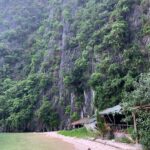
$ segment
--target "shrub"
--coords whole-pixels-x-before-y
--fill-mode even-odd
[[[65,110],[65,114],[70,114],[71,112],[71,106],[69,105],[67,106],[66,106]]]
[[[102,81],[102,77],[103,77],[101,73],[96,73],[98,72],[94,73],[91,75],[91,80],[90,78],[89,84],[95,89],[96,86],[100,85],[100,84]]]
[[[145,24],[145,26],[143,28],[143,34],[146,35],[150,35],[150,25],[149,24]]]
[[[79,119],[79,116],[77,112],[73,112],[71,115],[71,120],[74,121]]]

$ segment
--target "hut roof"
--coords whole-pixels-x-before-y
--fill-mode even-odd
[[[77,121],[71,123],[73,124],[70,125],[85,125],[83,124],[89,123],[89,118],[83,118]]]
[[[122,110],[121,112],[122,108],[120,105],[118,105],[111,108],[108,108],[98,113],[101,115],[115,114],[122,114]]]

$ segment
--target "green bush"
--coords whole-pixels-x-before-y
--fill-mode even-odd
[[[149,23],[147,24],[145,24],[143,28],[143,34],[146,35],[150,35],[150,27]]]
[[[143,112],[145,111],[140,111],[138,114],[139,116],[137,120],[138,126],[138,133],[140,138],[140,142],[144,145],[145,150],[149,150],[150,144],[150,133],[149,135],[150,129],[150,112],[147,111]]]
[[[94,73],[91,75],[91,79],[90,79],[89,83],[95,90],[95,87],[101,84],[102,82],[103,77],[101,73],[96,73],[98,72]]]
[[[80,118],[78,113],[77,112],[73,112],[71,115],[71,120],[74,121],[79,119]]]
[[[66,106],[65,110],[65,114],[70,114],[71,112],[71,106],[69,105],[67,106]]]

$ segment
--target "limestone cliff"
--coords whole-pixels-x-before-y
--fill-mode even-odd
[[[0,0],[0,78],[1,82],[0,101],[0,126],[2,131],[37,131],[61,129],[67,127],[71,121],[75,120],[81,117],[93,116],[95,109],[93,108],[102,109],[120,103],[124,97],[124,92],[133,90],[133,82],[137,79],[139,74],[143,73],[148,71],[149,65],[150,31],[150,5],[149,0],[132,0],[60,0],[16,0],[10,1]],[[50,110],[46,107],[49,106]]]

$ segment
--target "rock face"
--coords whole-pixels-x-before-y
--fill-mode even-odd
[[[146,3],[141,4],[136,0],[132,5],[125,1],[121,4],[118,0],[108,0],[105,2],[102,0],[85,0],[87,1],[79,0],[16,0],[10,1],[0,0],[0,77],[2,85],[2,89],[1,96],[8,97],[4,94],[11,86],[5,87],[6,79],[11,79],[14,86],[18,87],[21,81],[25,83],[33,75],[40,78],[37,86],[43,84],[42,88],[32,87],[33,90],[31,95],[37,94],[32,113],[31,118],[24,123],[27,127],[27,130],[45,130],[44,123],[36,115],[42,104],[45,98],[49,101],[54,109],[58,114],[60,122],[59,123],[58,128],[62,129],[68,126],[70,122],[79,118],[91,116],[94,114],[94,97],[98,97],[96,92],[97,88],[93,88],[90,83],[91,75],[97,71],[101,70],[100,67],[107,61],[105,56],[109,56],[112,64],[116,63],[122,65],[124,57],[123,52],[126,47],[134,41],[138,43],[147,55],[147,50],[150,43],[150,37],[147,33],[141,37],[137,34],[143,27],[143,22],[142,18],[143,14],[149,21],[150,8],[144,4]],[[115,14],[116,9],[122,16],[124,20],[129,27],[129,33],[126,37],[126,33],[115,35],[115,32],[120,32],[115,24],[113,32],[111,25],[117,20],[117,13]],[[114,47],[108,36],[108,34],[112,32],[114,37],[120,36],[120,38],[124,43],[118,48],[118,52],[113,51]],[[107,91],[115,93],[112,97],[106,94],[107,99],[106,103],[112,98],[110,105],[113,105],[121,101],[120,97],[116,100],[114,100],[115,94],[119,91],[115,90],[114,92],[106,88]],[[0,120],[7,120],[13,113],[18,115],[22,108],[13,112],[4,118],[0,118]],[[17,102],[18,95],[13,96],[14,101],[11,103]],[[107,63],[102,70],[107,70]],[[103,79],[104,81],[108,79],[107,74]],[[118,84],[113,79],[114,87]],[[131,5],[130,11],[126,6]],[[126,81],[119,81],[121,85]],[[120,7],[124,12],[120,13]],[[29,96],[28,86],[26,89],[28,94]],[[18,125],[16,130],[26,130],[24,129],[18,129]],[[20,94],[21,99],[25,97]],[[31,123],[36,125],[32,127]],[[127,40],[123,39],[128,36]],[[18,102],[20,107],[20,99]],[[121,26],[123,21],[120,21]],[[98,95],[101,95],[101,90]],[[109,43],[109,46],[105,45]],[[50,128],[53,130],[56,128]],[[114,78],[116,79],[117,74]]]

